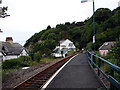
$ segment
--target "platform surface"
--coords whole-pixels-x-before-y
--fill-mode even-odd
[[[84,88],[93,89],[101,88],[102,86],[100,82],[90,66],[88,62],[88,58],[86,54],[79,54],[71,60],[65,67],[61,70],[49,84],[46,89],[46,90],[52,88],[50,89],[59,88],[57,89],[62,88],[64,89],[67,88],[65,89],[70,88],[68,89],[73,88],[75,89],[76,88],[80,89]]]

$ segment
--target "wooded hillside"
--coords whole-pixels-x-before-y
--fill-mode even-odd
[[[36,53],[49,55],[51,51],[55,48],[56,45],[59,45],[59,42],[60,40],[69,39],[74,42],[75,46],[80,49],[87,46],[89,48],[93,48],[92,42],[93,36],[93,17],[87,19],[83,22],[71,22],[73,23],[66,22],[63,24],[57,24],[55,28],[51,28],[50,24],[46,29],[41,31],[38,33],[36,33],[31,37],[27,40],[24,46],[32,53],[30,54]],[[101,8],[96,10],[95,15],[95,20],[96,38],[96,51],[104,42],[109,41],[114,41],[120,37],[120,6],[112,11],[107,8]]]

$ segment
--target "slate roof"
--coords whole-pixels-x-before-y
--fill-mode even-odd
[[[110,42],[106,42],[98,49],[101,50],[110,50],[111,46],[114,46],[115,42],[116,41],[112,41]]]
[[[5,55],[20,55],[22,51],[24,48],[23,46],[18,43],[11,43],[7,42],[4,42],[0,43],[1,44],[3,45],[0,45],[0,48]]]

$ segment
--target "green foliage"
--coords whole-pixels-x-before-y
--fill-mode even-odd
[[[89,51],[91,51],[93,47],[93,42],[89,42],[86,47]]]
[[[78,42],[75,42],[75,44],[76,48],[80,48],[80,46]]]
[[[51,58],[42,58],[41,60],[42,64],[44,62],[52,61],[56,59],[53,57],[49,57]]]
[[[113,46],[108,54],[105,58],[109,59],[110,62],[118,66],[120,66],[120,42],[117,41],[115,45]]]
[[[120,68],[120,42],[118,41],[116,41],[116,43],[111,49],[107,55],[107,56],[104,57],[104,58],[113,64],[119,66]],[[110,74],[110,65],[106,64],[104,64],[105,72],[108,74]],[[115,72],[114,71],[114,76],[116,80],[120,81],[120,77],[119,79],[120,75],[120,74],[119,74]]]
[[[89,18],[88,18],[83,22],[75,22],[69,23],[71,22],[65,22],[65,24],[57,24],[55,28],[51,28],[50,24],[46,29],[39,32],[40,33],[35,33],[31,38],[27,40],[24,46],[31,52],[30,55],[32,56],[32,60],[33,58],[35,53],[39,52],[38,51],[42,53],[42,56],[49,56],[51,51],[58,45],[60,40],[70,39],[74,43],[77,48],[81,49],[87,46],[87,48],[92,49],[93,49],[92,43],[93,39],[93,16]],[[105,42],[110,41],[114,41],[120,37],[120,8],[118,8],[112,11],[106,8],[101,8],[97,10],[96,9],[95,16],[95,30],[96,30],[95,34],[96,38],[96,42],[95,44],[96,50]]]
[[[81,33],[82,32],[80,28],[81,27],[74,27],[76,28],[72,28],[70,31],[71,37],[71,39],[78,41],[80,41]]]
[[[34,56],[34,60],[38,61],[39,62],[42,56],[41,51],[40,53],[39,51],[35,53]]]
[[[47,35],[47,39],[57,40],[56,39],[57,37],[55,33],[50,33]]]
[[[31,58],[28,56],[22,56],[16,59],[6,60],[6,61],[2,63],[2,68],[5,69],[17,69],[21,67],[25,67],[30,65]]]
[[[40,38],[45,31],[46,33],[46,30],[43,30],[38,33],[35,33],[32,37],[27,40],[24,46],[28,48],[29,49],[28,47],[31,45],[32,45],[40,40]]]
[[[51,27],[52,26],[48,25],[47,30],[51,29]]]
[[[95,13],[95,18],[96,22],[100,24],[100,23],[105,21],[106,20],[111,17],[112,13],[108,8],[99,8],[101,9],[97,9],[97,11]]]

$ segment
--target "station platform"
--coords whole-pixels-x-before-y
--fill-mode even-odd
[[[60,71],[49,83],[46,87],[45,90],[50,90],[54,89],[52,90],[56,89],[57,90],[62,89],[67,90],[65,89],[69,90],[73,89],[73,90],[77,89],[81,90],[82,89],[86,89],[84,90],[88,89],[95,90],[93,89],[97,90],[101,88],[103,88],[103,86],[100,81],[95,74],[93,70],[90,66],[88,62],[88,58],[86,54],[82,54],[82,53],[77,55],[69,61]]]

